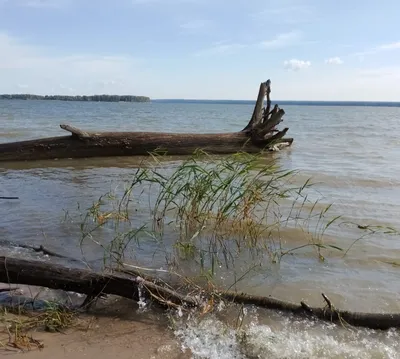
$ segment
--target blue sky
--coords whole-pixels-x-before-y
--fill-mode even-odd
[[[230,0],[0,0],[0,93],[75,94],[103,93],[145,95],[155,98],[250,99],[256,98],[259,82],[270,78],[272,82],[272,99],[291,100],[335,100],[400,101],[400,1],[390,0]]]

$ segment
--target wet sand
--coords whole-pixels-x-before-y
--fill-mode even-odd
[[[42,350],[33,344],[30,349],[23,347],[23,351],[17,348],[13,348],[8,345],[9,339],[4,323],[0,323],[0,357],[9,357],[15,359],[26,358],[30,359],[63,358],[90,358],[105,359],[111,358],[126,359],[130,358],[141,359],[189,359],[191,356],[189,351],[183,351],[179,342],[174,336],[173,331],[169,328],[166,316],[162,313],[152,309],[142,312],[134,301],[110,297],[106,300],[100,300],[88,314],[79,315],[72,326],[61,333],[51,333],[40,329],[28,331],[27,335],[43,344]],[[0,317],[7,315],[3,313]]]
[[[26,358],[31,359],[42,358],[40,359],[53,358],[69,358],[73,356],[76,358],[82,358],[84,357],[102,359],[114,358],[123,359],[133,358],[138,359],[186,359],[190,358],[190,354],[181,352],[180,345],[169,331],[150,322],[140,321],[122,321],[118,319],[100,318],[96,318],[95,323],[95,327],[86,331],[75,330],[73,329],[67,330],[66,334],[57,333],[37,332],[31,333],[33,338],[42,342],[45,348],[41,349],[32,348],[23,352],[17,349],[7,348],[0,349],[0,356],[4,357],[8,356],[14,359]]]

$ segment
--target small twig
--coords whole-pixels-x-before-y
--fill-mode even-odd
[[[19,197],[15,197],[11,196],[12,197],[6,196],[0,196],[0,199],[12,200],[16,200],[20,198]]]
[[[332,303],[328,297],[323,293],[322,292],[322,296],[326,302],[328,306],[331,311],[334,311],[334,305],[333,307]]]

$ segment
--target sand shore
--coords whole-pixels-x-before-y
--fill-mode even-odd
[[[88,314],[79,315],[72,326],[61,333],[52,333],[37,329],[31,330],[26,334],[44,345],[40,350],[36,344],[29,347],[14,348],[9,345],[10,340],[6,327],[6,319],[11,315],[3,312],[0,316],[0,357],[16,359],[78,358],[115,359],[187,359],[191,357],[190,351],[183,351],[180,344],[169,327],[166,316],[162,313],[155,310],[139,311],[135,302],[118,298],[109,298],[105,301],[101,300]]]

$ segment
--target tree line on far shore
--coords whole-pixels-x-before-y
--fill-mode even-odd
[[[119,95],[93,95],[85,96],[87,95],[79,96],[57,95],[49,95],[41,96],[43,95],[23,94],[0,94],[0,100],[48,100],[71,101],[84,101],[107,102],[150,102],[150,98],[145,96]]]

